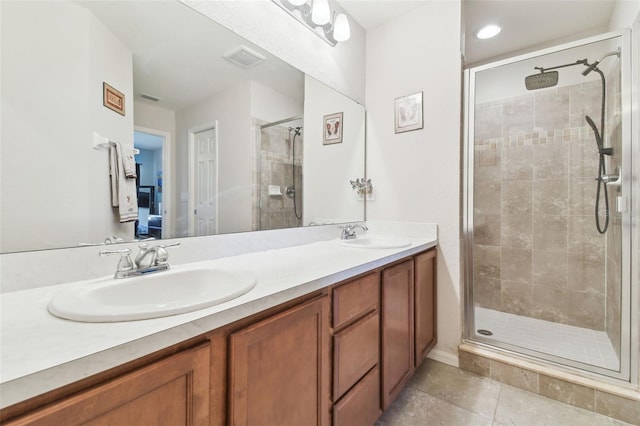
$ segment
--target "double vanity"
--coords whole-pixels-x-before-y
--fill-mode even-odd
[[[70,424],[94,421],[98,424],[120,424],[125,419],[140,424],[186,424],[371,425],[391,403],[436,341],[435,272],[437,233],[434,225],[428,232],[389,236],[363,234],[352,240],[334,239],[172,266],[169,271],[119,280],[107,278],[37,288],[2,294],[2,372],[0,421],[10,424]],[[220,283],[215,292],[208,295],[206,281]],[[181,300],[183,311],[173,311],[173,300]],[[100,307],[108,305],[111,315],[100,316]]]

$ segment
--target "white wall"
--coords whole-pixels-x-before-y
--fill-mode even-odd
[[[609,23],[609,29],[610,31],[633,27],[634,19],[637,20],[640,16],[640,3],[636,0],[616,0],[614,8]]]
[[[362,103],[364,98],[365,31],[352,19],[350,20],[351,36],[350,41],[338,43],[334,48],[318,37],[274,3],[266,0],[224,1],[179,0],[214,20],[307,74]]]
[[[2,56],[1,178],[3,183],[1,218],[2,252],[75,245],[79,242],[100,242],[108,235],[133,236],[133,224],[120,225],[111,206],[108,169],[108,154],[106,150],[93,150],[93,131],[121,143],[133,145],[133,90],[131,53],[98,21],[85,9],[72,3],[46,2],[2,2],[1,24]],[[126,117],[102,106],[102,86],[103,80],[124,93],[126,98]],[[33,146],[24,141],[47,140],[47,144],[39,144],[39,154],[33,157]],[[23,41],[18,49],[11,41],[17,38]],[[102,169],[102,174],[89,173]],[[49,191],[52,186],[60,190]]]
[[[457,348],[461,338],[460,219],[459,221],[461,69],[460,36],[461,1],[437,1],[429,3],[367,33],[366,55],[367,155],[367,176],[373,179],[376,200],[367,203],[367,219],[438,223],[439,227],[438,276],[438,345],[433,353],[456,363]],[[394,98],[420,91],[424,91],[424,129],[394,135]]]
[[[286,96],[272,89],[254,81],[250,81],[251,95],[251,117],[268,122],[273,122],[292,117],[301,116],[304,114],[304,106],[303,101]]]
[[[303,197],[303,217],[305,225],[311,222],[322,223],[360,221],[364,220],[364,202],[358,199],[349,182],[365,176],[364,163],[363,159],[365,150],[365,112],[364,107],[311,77],[305,76],[305,98],[303,168],[304,194],[313,194],[313,197]],[[338,144],[323,145],[324,125],[323,116],[343,111],[343,142]]]
[[[251,85],[247,82],[219,93],[199,103],[176,112],[176,125],[175,170],[188,170],[188,136],[190,128],[202,130],[203,126],[218,122],[218,229],[220,233],[231,232],[250,231],[252,222],[252,176],[254,152],[251,125]],[[184,196],[189,192],[187,175],[183,174],[176,177],[178,200],[176,219],[176,236],[185,236],[188,228],[188,203]]]

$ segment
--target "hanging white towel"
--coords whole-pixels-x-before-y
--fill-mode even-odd
[[[125,177],[120,144],[116,142],[110,142],[109,154],[112,207],[118,207],[119,219],[121,223],[134,221],[138,219],[138,209],[136,189],[136,182],[132,179],[128,179]]]
[[[136,179],[137,176],[136,171],[136,166],[134,150],[133,146],[120,145],[122,156],[122,163],[125,176],[128,179]]]

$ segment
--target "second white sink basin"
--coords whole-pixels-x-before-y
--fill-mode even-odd
[[[359,236],[354,239],[346,240],[337,240],[339,245],[350,247],[373,249],[380,249],[401,248],[410,246],[412,244],[408,240],[396,237],[392,237],[380,235],[368,235],[364,236]]]
[[[219,304],[236,298],[250,291],[256,284],[256,278],[248,272],[205,267],[195,268],[177,268],[166,271],[124,279],[106,278],[84,282],[64,290],[56,295],[48,305],[49,312],[58,317],[83,322],[115,322],[157,318],[189,312]]]

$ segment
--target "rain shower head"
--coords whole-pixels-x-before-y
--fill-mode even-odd
[[[552,71],[548,72],[542,71],[538,74],[530,75],[525,78],[525,85],[527,90],[534,90],[544,88],[552,87],[558,84],[558,71]]]

